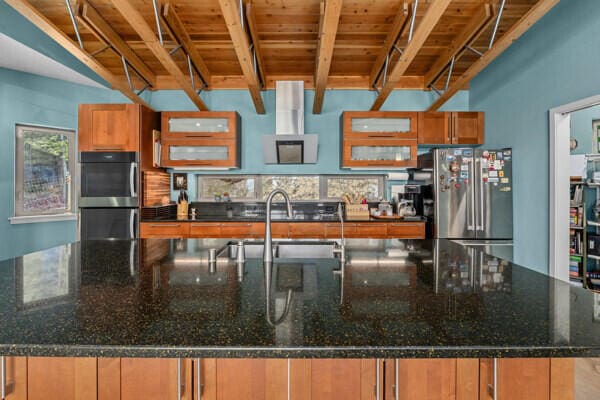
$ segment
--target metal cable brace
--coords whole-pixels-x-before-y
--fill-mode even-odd
[[[433,84],[430,84],[429,87],[430,88],[440,96],[442,96],[442,92],[437,89]]]
[[[79,32],[78,25],[77,23],[69,0],[65,0],[66,5],[72,24],[74,28],[75,34],[77,38],[77,40],[81,49],[84,49],[83,43]]]
[[[163,39],[162,31],[159,14],[159,7],[156,0],[152,0],[154,11],[155,20],[157,27],[158,34],[159,40],[161,45],[164,46]]]
[[[505,5],[506,0],[502,0],[501,4],[499,8],[498,16],[497,16],[492,34],[488,48],[489,49],[491,48],[494,43],[495,39],[498,29],[500,20],[502,16]]]

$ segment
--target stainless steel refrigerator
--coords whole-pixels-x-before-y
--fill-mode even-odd
[[[496,149],[447,148],[445,149],[433,149],[428,153],[420,156],[419,166],[433,168],[434,224],[434,237],[468,241],[472,245],[483,245],[488,246],[496,244],[510,246],[513,238],[512,179],[512,152],[511,148]],[[484,251],[495,251],[489,248]]]

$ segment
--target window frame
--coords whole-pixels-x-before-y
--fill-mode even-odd
[[[197,185],[196,201],[214,201],[214,197],[202,197],[203,189],[203,179],[209,178],[226,179],[235,176],[255,180],[254,189],[254,198],[236,198],[231,201],[261,202],[266,200],[261,197],[263,187],[262,181],[264,177],[283,176],[308,176],[312,177],[319,176],[319,199],[313,199],[297,200],[295,201],[310,202],[337,201],[341,199],[327,197],[328,185],[328,179],[335,178],[358,179],[378,179],[378,198],[384,197],[385,189],[387,181],[387,174],[327,174],[323,175],[315,174],[258,174],[240,175],[234,174],[226,175],[196,175],[196,176],[196,187]]]
[[[73,129],[63,128],[32,124],[19,123],[15,125],[14,157],[13,217],[9,218],[11,224],[15,224],[67,220],[73,220],[77,218],[77,191],[79,180],[79,172],[77,166],[77,132]],[[56,212],[60,209],[54,209],[43,212],[28,213],[23,210],[23,199],[24,185],[23,187],[25,150],[23,137],[24,133],[33,130],[47,134],[59,134],[68,137],[68,148],[69,160],[67,164],[71,177],[70,188],[70,194],[68,199],[70,207],[63,212]]]

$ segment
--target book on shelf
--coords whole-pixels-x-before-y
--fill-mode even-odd
[[[571,199],[570,197],[570,202],[572,206],[577,206],[581,204],[583,199],[583,186],[575,186],[572,188]]]

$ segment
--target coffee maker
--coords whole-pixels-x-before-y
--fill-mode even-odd
[[[424,200],[432,197],[430,194],[428,197],[428,192],[431,192],[431,188],[430,185],[405,184],[400,186],[400,190],[398,193],[398,199],[397,203],[401,204],[402,200],[406,200],[411,201],[415,209],[417,216],[424,216]]]

